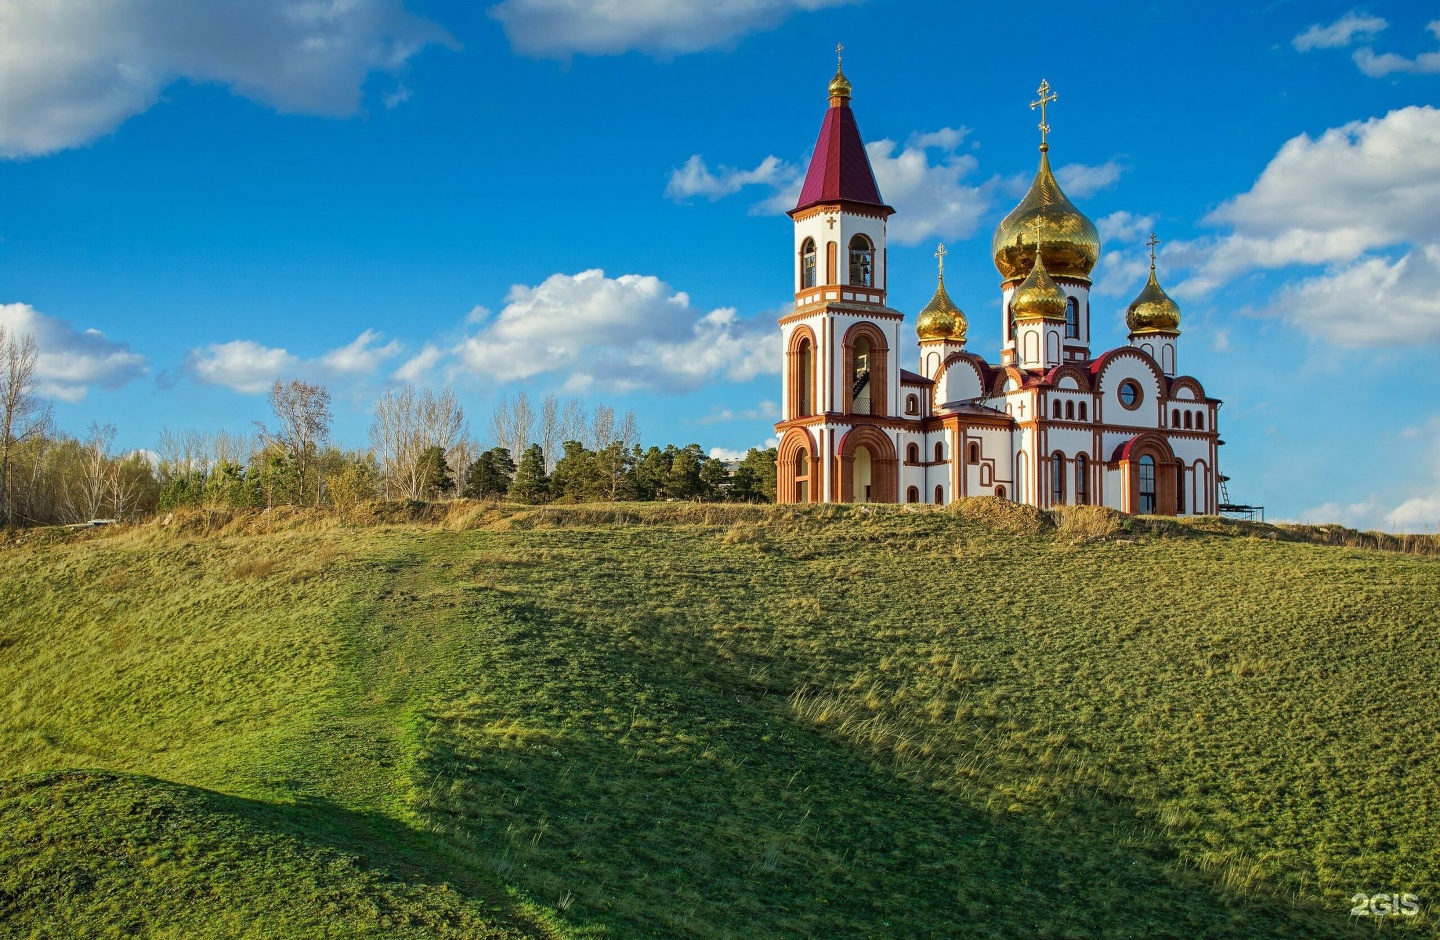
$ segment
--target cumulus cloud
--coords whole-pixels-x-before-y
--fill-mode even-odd
[[[1362,72],[1371,77],[1382,77],[1395,73],[1430,74],[1440,73],[1440,50],[1423,53],[1411,59],[1395,53],[1375,53],[1373,49],[1367,47],[1357,50],[1353,55],[1353,59]],[[1427,28],[1436,38],[1440,40],[1440,19],[1427,24]]]
[[[35,156],[82,144],[117,128],[123,121],[152,107],[165,87],[178,79],[221,84],[246,97],[284,112],[337,116],[352,114],[359,106],[364,82],[372,71],[397,69],[426,44],[449,41],[440,28],[404,11],[401,0],[207,0],[8,0],[0,5],[0,114],[0,152],[9,157]]]
[[[1342,347],[1393,345],[1397,337],[1408,343],[1440,342],[1440,245],[1428,245],[1411,250],[1394,262],[1384,257],[1369,257],[1285,287],[1263,312],[1283,318]]]
[[[655,277],[634,274],[611,278],[594,268],[574,275],[554,274],[537,286],[515,285],[508,294],[506,305],[471,334],[425,362],[426,369],[444,368],[450,378],[462,373],[504,383],[544,375],[560,378],[566,388],[576,391],[598,386],[613,390],[689,391],[713,380],[742,381],[778,371],[780,337],[772,322],[741,318],[731,307],[704,312],[692,307],[688,296]]]
[[[691,156],[683,166],[673,171],[667,184],[666,196],[679,202],[696,196],[702,196],[712,201],[735,193],[748,186],[755,185],[769,186],[782,191],[794,188],[797,195],[801,176],[800,168],[773,156],[767,156],[753,170],[744,170],[723,166],[713,173],[700,154]]]
[[[505,0],[489,9],[489,15],[500,22],[513,49],[524,55],[565,59],[573,54],[610,55],[639,50],[661,55],[690,53],[731,44],[746,33],[772,28],[797,11],[811,11],[850,4],[856,0],[691,0],[681,3],[659,0]]]
[[[1304,510],[1300,515],[1301,521],[1318,523],[1335,522],[1361,529],[1376,529],[1400,532],[1434,532],[1440,528],[1440,417],[1432,417],[1420,427],[1406,429],[1401,438],[1422,442],[1425,446],[1420,454],[1411,453],[1402,461],[1405,465],[1426,468],[1417,481],[1388,494],[1372,494],[1365,499],[1349,503],[1329,502]]]
[[[238,340],[214,344],[189,351],[184,370],[197,383],[225,387],[244,394],[259,394],[267,391],[275,381],[298,377],[325,382],[361,378],[374,374],[387,360],[400,353],[402,347],[395,340],[380,346],[381,335],[371,330],[366,330],[350,343],[310,360],[304,360],[283,348],[266,346],[251,340]]]
[[[1206,293],[1247,271],[1299,265],[1345,265],[1380,249],[1440,243],[1440,111],[1430,106],[1410,106],[1380,117],[1332,128],[1317,138],[1301,135],[1285,143],[1250,190],[1222,204],[1204,221],[1231,227],[1227,235],[1172,245],[1172,257],[1195,266],[1191,278],[1178,289],[1191,296]]]
[[[28,303],[0,304],[0,326],[11,336],[29,335],[34,338],[38,351],[36,367],[37,389],[38,393],[74,403],[83,400],[93,385],[112,390],[145,375],[148,370],[145,358],[130,349],[129,344],[113,341],[96,329],[77,329],[65,320],[40,313]]]
[[[1388,27],[1388,22],[1380,17],[1350,12],[1328,25],[1313,24],[1292,39],[1292,46],[1298,51],[1303,52],[1319,49],[1339,48],[1347,46],[1358,39],[1369,39]]]
[[[898,211],[888,226],[888,237],[899,244],[912,245],[934,238],[964,239],[974,233],[981,219],[990,208],[996,184],[993,179],[971,185],[964,180],[979,167],[973,154],[956,152],[969,129],[946,127],[938,131],[913,134],[902,148],[889,138],[869,143],[866,147],[882,196]]]
[[[747,421],[768,420],[772,421],[779,418],[780,412],[777,402],[769,400],[761,400],[756,407],[738,410],[727,408],[718,409],[695,422],[704,425],[741,420]]]
[[[1087,198],[1113,185],[1120,177],[1124,170],[1123,166],[1113,159],[1101,165],[1069,164],[1060,167],[1055,172],[1058,183],[1067,195],[1073,198]]]
[[[1093,276],[1094,283],[1093,292],[1099,296],[1132,297],[1137,294],[1148,270],[1148,253],[1144,246],[1146,239],[1155,229],[1156,219],[1155,215],[1140,215],[1121,210],[1109,214],[1096,221],[1102,245],[1115,246],[1103,251]]]

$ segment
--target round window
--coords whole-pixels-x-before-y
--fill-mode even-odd
[[[1138,407],[1143,397],[1143,393],[1138,383],[1128,378],[1120,384],[1118,391],[1122,406],[1132,410]]]

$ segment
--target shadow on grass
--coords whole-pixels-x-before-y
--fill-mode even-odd
[[[1209,875],[1185,868],[1159,837],[1141,826],[1129,802],[1099,794],[1060,794],[1034,814],[992,812],[795,718],[784,694],[807,678],[797,663],[781,660],[725,663],[683,616],[638,619],[628,629],[595,627],[540,605],[482,592],[470,595],[469,625],[486,637],[459,672],[462,685],[435,695],[420,715],[411,807],[429,828],[543,903],[554,904],[579,923],[605,926],[616,937],[1184,937],[1349,937],[1357,934],[1343,915],[1266,896],[1229,893]]]
[[[327,936],[406,938],[457,937],[514,940],[555,936],[500,889],[437,857],[428,839],[383,816],[355,813],[325,802],[277,806],[141,776],[71,770],[0,783],[0,936],[285,938]]]

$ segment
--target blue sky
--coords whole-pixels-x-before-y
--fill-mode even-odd
[[[1016,203],[1034,171],[1038,133],[1028,105],[1042,76],[1060,95],[1050,113],[1052,158],[1071,198],[1099,224],[1106,243],[1092,305],[1101,347],[1123,343],[1122,313],[1143,282],[1145,236],[1160,233],[1160,278],[1184,309],[1181,366],[1219,399],[1232,498],[1266,505],[1271,517],[1433,531],[1440,522],[1440,380],[1430,362],[1440,343],[1440,10],[1415,3],[1209,4],[1201,19],[1183,4],[1134,5],[1080,19],[1073,4],[980,5],[786,0],[422,2],[418,0],[8,0],[0,15],[0,324],[36,334],[58,424],[76,434],[96,419],[115,423],[123,447],[153,447],[161,428],[244,429],[268,417],[264,391],[276,377],[323,381],[335,392],[335,441],[362,446],[375,397],[388,385],[453,385],[482,440],[494,402],[513,393],[576,395],[636,411],[644,439],[740,451],[769,439],[778,395],[777,312],[790,302],[790,205],[823,115],[838,41],[882,191],[892,205],[890,302],[913,316],[933,291],[935,242],[947,242],[947,288],[971,319],[969,349],[998,355],[998,278],[987,251],[994,225]]]

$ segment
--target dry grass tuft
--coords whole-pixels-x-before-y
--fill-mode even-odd
[[[1096,541],[1114,536],[1121,530],[1122,514],[1115,510],[1104,507],[1084,505],[1067,505],[1053,508],[1049,513],[1056,527],[1056,536],[1062,540],[1078,544]]]
[[[1017,535],[1031,535],[1040,533],[1049,523],[1044,513],[1032,506],[1018,504],[1005,499],[987,496],[964,498],[950,505],[950,511],[957,513],[962,519],[979,524],[993,531]]]

